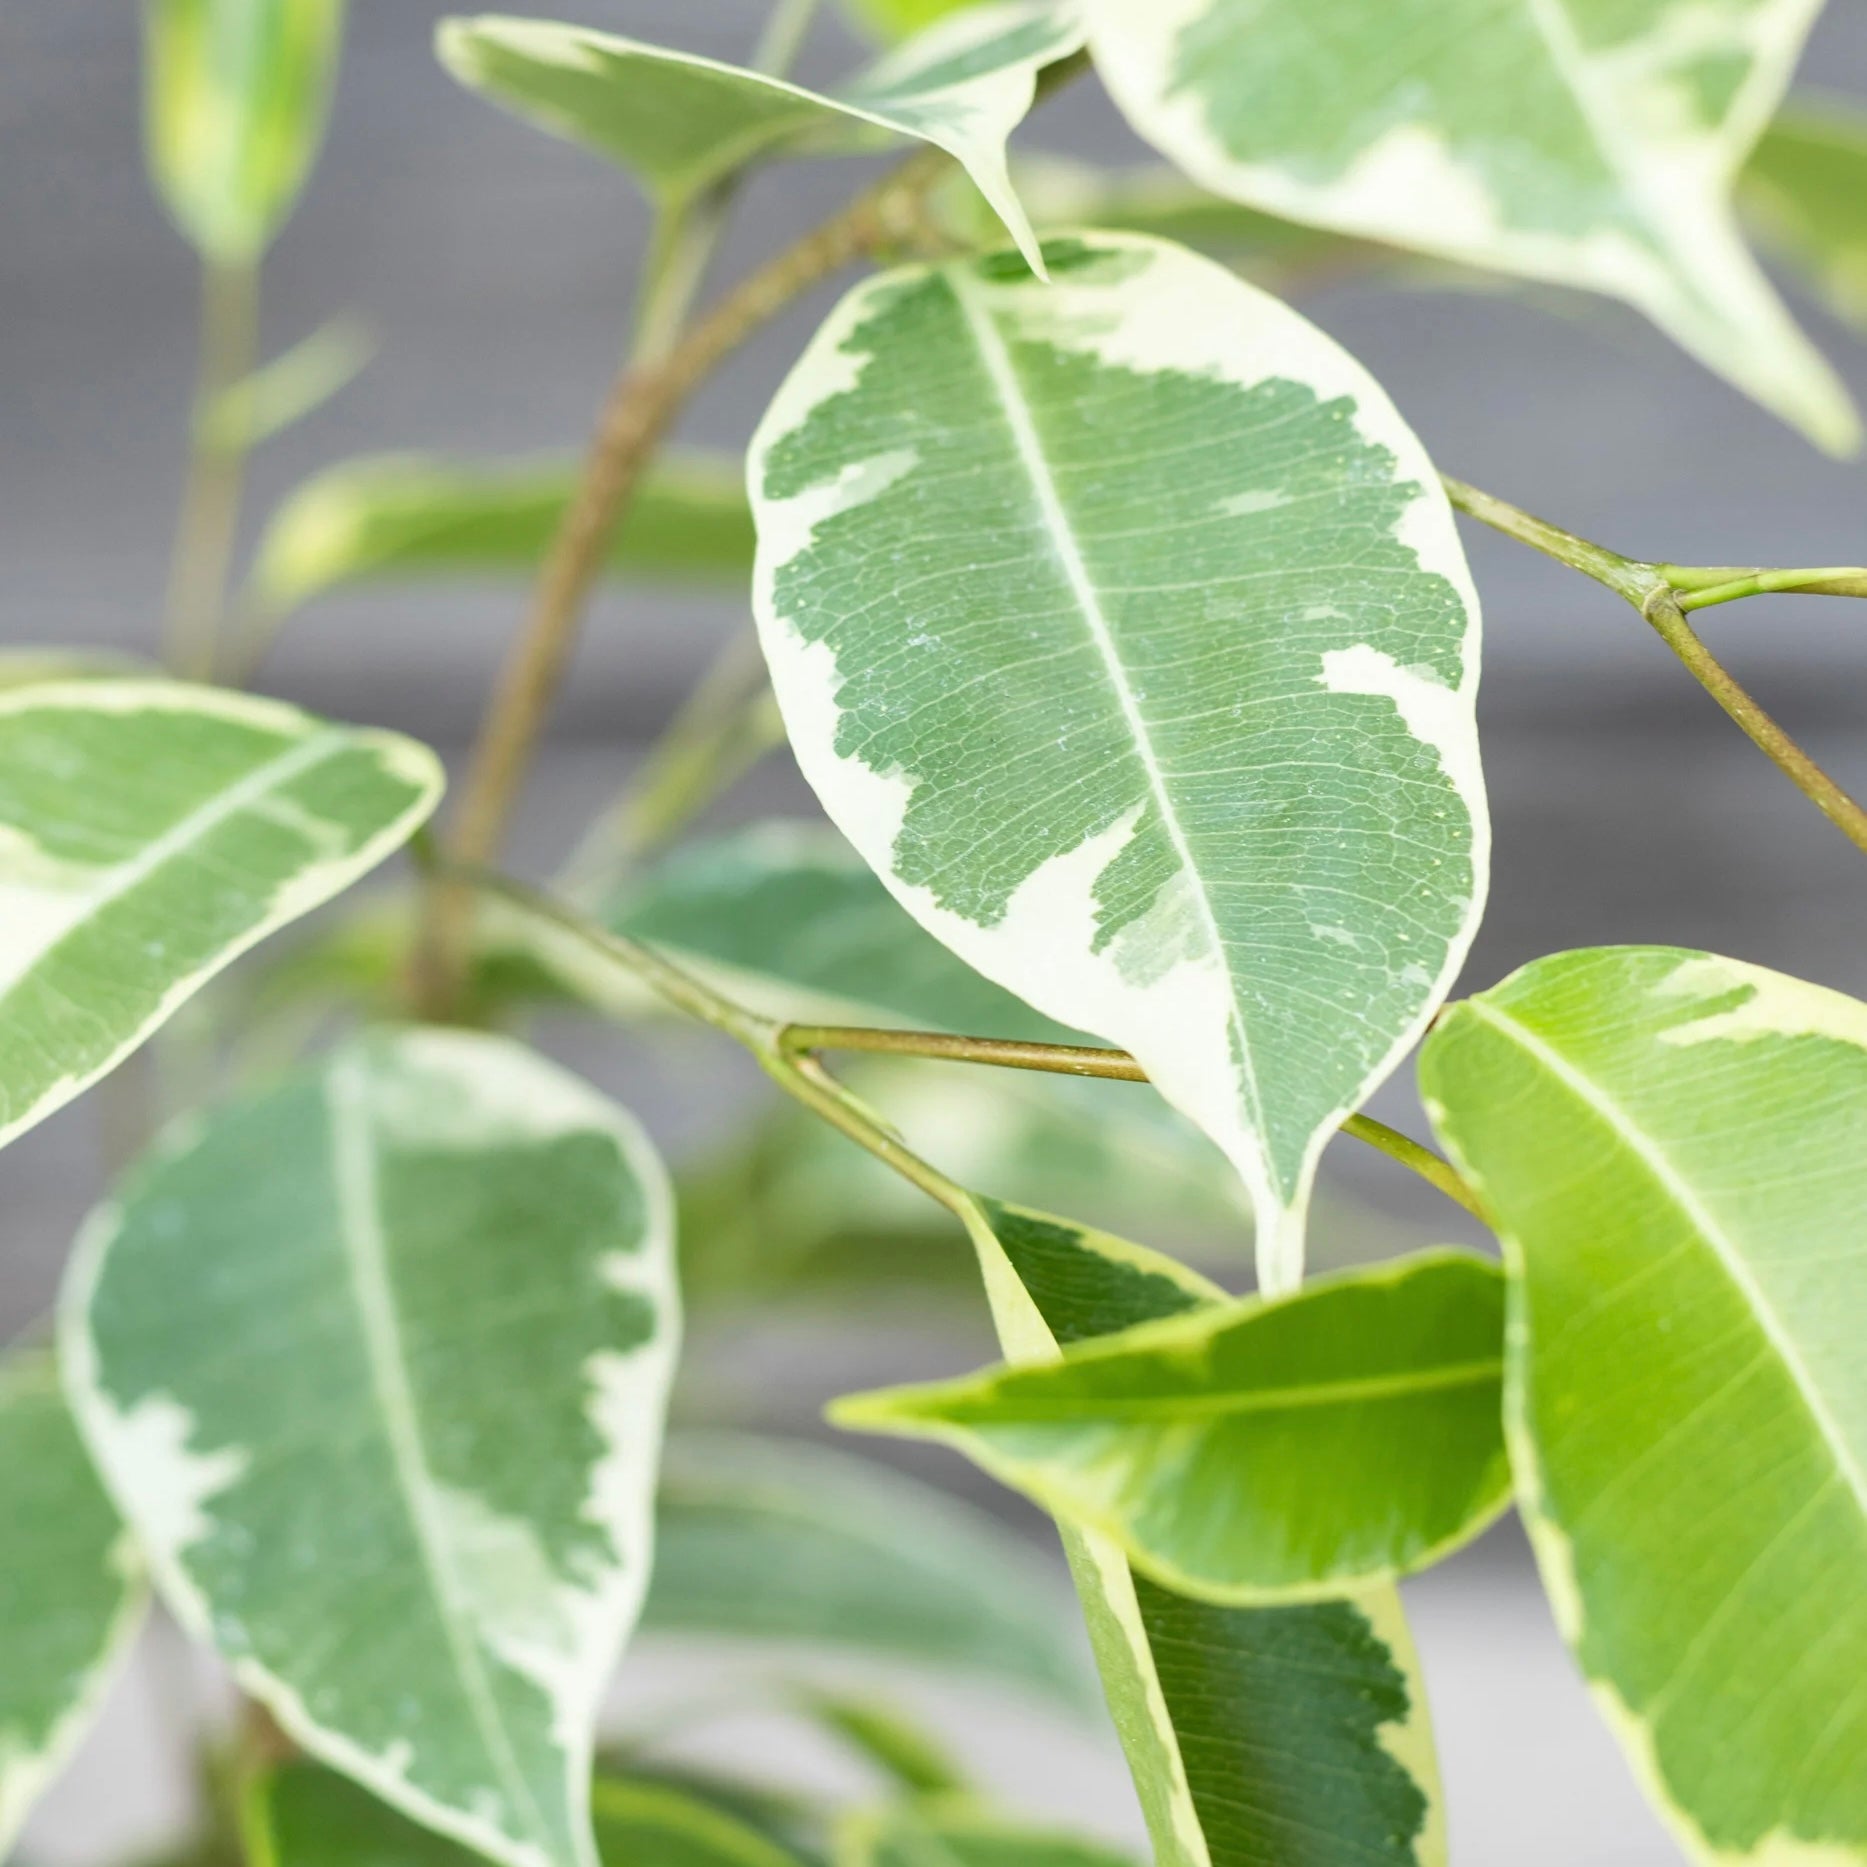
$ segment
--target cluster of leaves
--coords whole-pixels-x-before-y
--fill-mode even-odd
[[[219,359],[205,378],[172,639],[173,681],[50,652],[15,659],[0,697],[0,1141],[25,1131],[110,1071],[244,951],[421,838],[443,787],[434,755],[399,735],[329,724],[233,685],[293,607],[346,580],[546,568],[537,628],[562,632],[591,576],[750,578],[763,662],[724,663],[553,900],[429,852],[421,934],[393,900],[358,910],[280,966],[218,986],[195,1021],[236,1057],[231,1093],[164,1128],[89,1220],[72,1255],[55,1339],[0,1360],[0,1846],[81,1734],[153,1591],[271,1720],[234,1774],[231,1833],[248,1861],[590,1862],[1107,1864],[1103,1850],[995,1812],[889,1707],[799,1687],[787,1701],[869,1757],[893,1793],[853,1814],[595,1749],[599,1703],[632,1630],[837,1643],[1082,1704],[1074,1652],[1020,1546],[949,1499],[840,1452],[662,1429],[679,1343],[677,1210],[690,1305],[847,1275],[931,1216],[968,1236],[1005,1362],[968,1378],[842,1400],[840,1425],[946,1442],[1055,1517],[1157,1859],[1174,1867],[1444,1863],[1447,1833],[1419,1673],[1395,1585],[1519,1506],[1565,1635],[1655,1803],[1702,1861],[1867,1862],[1866,1006],[1732,959],[1651,947],[1557,954],[1448,1007],[1485,899],[1489,842],[1474,704],[1479,622],[1455,501],[1634,599],[1753,735],[1860,842],[1867,816],[1721,688],[1685,612],[1769,588],[1861,594],[1867,572],[1638,564],[1444,481],[1379,385],[1291,307],[1240,275],[1440,262],[1614,294],[1823,444],[1851,444],[1854,415],[1741,243],[1736,207],[1858,318],[1867,131],[1832,104],[1771,120],[1813,9],[1797,0],[1495,6],[1478,0],[865,0],[872,26],[914,34],[843,85],[808,91],[777,74],[807,6],[785,10],[756,70],[535,19],[449,21],[439,55],[464,85],[628,167],[661,216],[643,343],[588,471],[402,459],[339,466],[274,518],[232,628],[217,606],[245,451],[340,385],[356,359],[329,333],[257,373],[241,367],[257,264],[312,165],[338,49],[339,0],[149,0],[150,143],[159,190],[205,260]],[[513,1034],[541,1001],[634,1021],[654,1001],[743,1042],[797,1107],[677,1190],[633,1118]],[[1420,1167],[1496,1230],[1503,1262],[1442,1248],[1304,1281],[1310,1195],[1323,1145],[1346,1124]],[[649,450],[700,363],[823,271],[876,246],[918,252],[850,289],[811,341],[752,438],[748,466]],[[919,146],[895,178],[701,321],[688,310],[733,184],[750,162]],[[1041,91],[1091,62],[1171,174],[1013,166],[1005,143]],[[773,823],[643,858],[775,736],[775,719],[839,833]],[[1049,1203],[1187,1236],[1255,1219],[1259,1293],[1237,1299],[1173,1257],[1038,1208]],[[1450,1165],[1357,1114],[1416,1046],[1421,1090]],[[916,1116],[935,1056],[1053,1073],[973,1079]],[[820,1057],[878,1052],[874,1116]],[[325,1049],[308,1042],[336,1003],[371,1014]]]

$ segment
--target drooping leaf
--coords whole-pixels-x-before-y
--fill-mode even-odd
[[[1451,1010],[1422,1056],[1422,1085],[1441,1135],[1498,1218],[1511,1273],[1507,1420],[1521,1503],[1560,1624],[1647,1789],[1699,1861],[1824,1867],[1867,1857],[1867,1359],[1867,1007],[1835,993],[1737,962],[1673,949],[1623,948],[1554,955]]]
[[[115,1664],[140,1620],[145,1593],[132,1545],[93,1470],[64,1401],[50,1354],[16,1349],[0,1360],[0,1857],[4,1857],[38,1794],[85,1735]]]
[[[1087,0],[1097,67],[1138,132],[1213,191],[1279,215],[1503,271],[1601,291],[1633,303],[1700,359],[1832,451],[1852,451],[1859,428],[1845,389],[1785,312],[1738,235],[1729,197],[1739,169],[1783,88],[1816,8],[1805,0],[1521,0],[1343,0],[1324,8],[1303,0]]]
[[[752,1436],[688,1434],[670,1442],[658,1505],[658,1564],[641,1622],[644,1631],[824,1645],[991,1675],[1075,1704],[1084,1700],[1085,1673],[1057,1587],[1023,1541],[968,1504],[865,1459],[807,1444]]]
[[[969,1867],[1134,1867],[1130,1858],[1098,1842],[1068,1832],[1016,1821],[964,1797],[929,1797],[851,1816],[839,1825],[834,1867]]]
[[[440,28],[438,54],[457,80],[545,128],[626,165],[664,210],[674,209],[750,161],[769,153],[852,154],[907,139],[943,148],[960,163],[1035,264],[1037,248],[1006,171],[1006,141],[1031,107],[1038,71],[1078,50],[1084,33],[1071,0],[1000,0],[944,18],[830,95],[759,73],[582,27],[498,16],[448,20]]]
[[[1744,171],[1739,201],[1759,242],[1799,271],[1836,316],[1867,331],[1867,113],[1855,99],[1798,93],[1765,131]]]
[[[146,137],[150,170],[158,192],[179,227],[205,256],[239,265],[256,259],[291,212],[321,144],[340,51],[344,0],[146,0]]]
[[[258,547],[251,583],[253,598],[268,613],[281,614],[336,586],[363,580],[530,573],[539,563],[564,513],[578,476],[574,464],[469,465],[432,457],[388,455],[346,462],[303,483],[274,514]],[[752,564],[753,537],[739,463],[723,456],[674,448],[649,470],[607,556],[611,570],[644,577],[738,581]]]
[[[1504,1280],[1487,1259],[1443,1250],[1313,1282],[1289,1297],[1219,1307],[1114,1335],[1076,1349],[1058,1363],[988,1370],[963,1380],[893,1389],[839,1400],[829,1412],[838,1425],[947,1442],[1063,1520],[1103,1534],[1163,1586],[1203,1599],[1247,1604],[1317,1599],[1425,1567],[1485,1528],[1509,1503],[1510,1476],[1501,1427]]]
[[[1301,1269],[1304,1212],[1322,1144],[1422,1031],[1470,943],[1485,887],[1487,832],[1473,716],[1477,606],[1443,492],[1419,445],[1371,378],[1298,315],[1208,261],[1165,243],[1101,234],[1051,246],[1053,284],[1041,287],[1008,257],[896,271],[856,288],[820,331],[754,437],[750,474],[761,543],[754,605],[795,753],[833,819],[913,915],[976,968],[1046,1012],[1134,1051],[1160,1091],[1220,1143],[1252,1191],[1265,1287],[1287,1288]]]
[[[198,438],[205,447],[230,451],[247,449],[281,432],[315,412],[354,381],[371,360],[375,346],[364,330],[349,318],[331,320],[263,366],[226,388],[203,410],[198,422]]]
[[[423,1822],[515,1867],[589,1867],[587,1785],[595,1708],[649,1579],[652,1491],[676,1328],[669,1195],[660,1166],[630,1120],[604,1098],[512,1041],[456,1031],[414,1030],[362,1038],[268,1091],[174,1131],[85,1229],[63,1306],[68,1384],[93,1454],[145,1547],[165,1599],[299,1743]]]
[[[1418,1663],[1398,1595],[1384,1584],[1329,1602],[1261,1608],[1222,1607],[1168,1591],[1133,1569],[1117,1546],[1091,1532],[1060,1526],[1115,1725],[1128,1758],[1159,1867],[1369,1867],[1446,1867],[1446,1843],[1436,1761]],[[1059,1219],[979,1199],[969,1220],[1003,1350],[1014,1361],[1048,1362],[1072,1344],[1225,1301],[1222,1292],[1172,1260]]]
[[[245,1823],[249,1858],[265,1867],[470,1867],[480,1857],[450,1839],[421,1827],[342,1776],[318,1764],[300,1761],[284,1764],[257,1782],[249,1793]],[[599,1856],[605,1867],[784,1867],[797,1867],[797,1857],[724,1811],[673,1786],[653,1781],[597,1778],[591,1796]]]
[[[61,1107],[119,1061],[210,977],[263,937],[342,890],[399,846],[431,811],[441,790],[441,768],[427,749],[396,735],[329,725],[282,704],[178,683],[100,680],[33,685],[0,693],[0,1073],[0,1142]]]

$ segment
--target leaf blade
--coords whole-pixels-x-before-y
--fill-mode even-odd
[[[1274,1290],[1296,1281],[1314,1165],[1329,1134],[1410,1047],[1448,987],[1482,910],[1489,842],[1472,709],[1478,610],[1448,509],[1424,454],[1374,383],[1309,324],[1209,262],[1158,241],[1100,234],[1053,247],[1053,283],[1040,288],[996,260],[901,270],[853,290],[819,333],[754,436],[750,471],[760,542],[754,609],[795,753],[827,812],[911,914],[978,970],[1054,1017],[1120,1044],[1233,1161],[1258,1206],[1260,1279]],[[1113,452],[1108,436],[1138,430],[1149,442]],[[1288,506],[1312,512],[1302,552]],[[877,454],[878,432],[906,442]]]
[[[359,1039],[312,1070],[171,1136],[82,1237],[63,1301],[63,1332],[75,1406],[93,1454],[147,1549],[159,1587],[186,1626],[214,1643],[295,1740],[426,1825],[517,1867],[591,1861],[586,1790],[596,1705],[646,1584],[653,1478],[676,1327],[669,1194],[661,1169],[630,1120],[598,1095],[509,1040],[430,1030]],[[252,1159],[269,1162],[263,1183],[241,1182]]]

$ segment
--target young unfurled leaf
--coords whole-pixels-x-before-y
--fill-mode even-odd
[[[842,1425],[949,1442],[1062,1519],[1099,1531],[1164,1586],[1204,1599],[1245,1603],[1318,1598],[1424,1567],[1478,1532],[1507,1506],[1511,1488],[1501,1425],[1503,1278],[1489,1261],[1461,1252],[1432,1252],[1316,1282],[1283,1299],[1223,1306],[1098,1340],[1049,1365],[991,1370],[966,1380],[890,1390],[836,1402],[830,1416]]]
[[[837,154],[875,149],[904,138],[944,148],[960,163],[1035,264],[1036,246],[1006,170],[1006,141],[1031,107],[1038,71],[1078,50],[1084,34],[1071,0],[1002,0],[945,18],[830,95],[755,72],[578,26],[495,16],[449,20],[439,29],[438,54],[455,77],[547,130],[597,150],[627,166],[665,210],[678,207],[751,160],[768,153]]]
[[[1693,354],[1832,451],[1852,451],[1860,430],[1845,389],[1786,313],[1741,241],[1729,200],[1738,169],[1783,88],[1815,9],[1799,0],[1737,0],[1698,8],[1679,0],[1638,0],[1618,8],[1576,0],[1537,0],[1502,7],[1484,0],[1233,0],[1087,0],[1093,48],[1104,79],[1138,131],[1208,188],[1268,212],[1521,275],[1602,291],[1635,304]]]
[[[1422,1058],[1422,1085],[1442,1137],[1498,1218],[1512,1277],[1506,1406],[1519,1494],[1559,1621],[1636,1768],[1696,1859],[1817,1867],[1867,1856],[1867,1356],[1867,1005],[1730,959],[1668,949],[1578,951],[1540,961],[1448,1013]]]
[[[252,598],[266,614],[281,615],[330,588],[361,580],[485,574],[525,575],[537,568],[569,502],[579,471],[573,464],[474,465],[425,456],[390,456],[348,461],[305,482],[274,514],[259,545],[251,583]],[[643,577],[732,581],[744,577],[752,562],[753,538],[740,463],[721,456],[676,448],[649,469],[608,554],[610,569]]]
[[[835,1867],[961,1867],[1134,1867],[1130,1858],[1102,1844],[1071,1833],[1014,1821],[962,1796],[934,1796],[847,1818],[839,1827],[834,1857]]]
[[[165,1599],[299,1743],[424,1823],[514,1867],[590,1867],[587,1779],[596,1706],[649,1579],[652,1492],[677,1325],[669,1196],[661,1167],[628,1116],[575,1079],[511,1041],[454,1031],[414,1030],[358,1039],[280,1086],[174,1130],[85,1229],[69,1278],[63,1319],[68,1385],[93,1454],[146,1549]]]
[[[641,1620],[643,1631],[799,1642],[892,1655],[924,1665],[990,1674],[1079,1706],[1087,1684],[1064,1598],[1022,1540],[962,1501],[865,1460],[826,1448],[753,1436],[688,1434],[670,1442],[658,1503],[658,1566]]]
[[[1802,274],[1831,311],[1860,330],[1867,330],[1867,113],[1856,99],[1797,93],[1764,133],[1744,171],[1739,201],[1759,242]]]
[[[144,1592],[131,1541],[99,1483],[60,1391],[51,1355],[16,1349],[0,1360],[0,1858],[5,1856],[34,1800],[85,1734],[112,1669],[141,1618]]]
[[[1449,986],[1481,912],[1489,847],[1473,713],[1478,610],[1445,497],[1419,445],[1371,378],[1297,314],[1206,260],[1162,242],[1100,234],[1052,245],[1049,287],[1007,257],[891,272],[854,290],[819,332],[754,437],[750,475],[761,540],[754,605],[798,761],[834,820],[912,914],[972,965],[1049,1014],[1134,1051],[1158,1089],[1219,1142],[1252,1190],[1262,1282],[1285,1289],[1301,1271],[1304,1214],[1322,1144],[1411,1045]]]
[[[1117,1545],[1091,1532],[1060,1525],[1111,1711],[1135,1780],[1158,1867],[1338,1867],[1347,1859],[1373,1867],[1446,1867],[1446,1840],[1436,1761],[1418,1664],[1398,1595],[1382,1584],[1333,1601],[1266,1608],[1221,1607],[1171,1592],[1132,1569]],[[1052,1362],[1067,1346],[1223,1301],[1223,1293],[1170,1259],[1068,1222],[980,1198],[969,1221],[1003,1350],[1014,1361]]]
[[[287,218],[312,167],[322,138],[341,45],[344,0],[145,0],[147,77],[146,132],[149,164],[156,187],[177,224],[204,255],[225,264],[255,260]]]
[[[204,982],[264,936],[339,892],[397,848],[432,810],[443,784],[438,763],[427,749],[398,736],[326,724],[285,705],[194,686],[148,680],[36,684],[0,693],[0,1024],[0,1141],[10,1139],[75,1096],[129,1052]]]

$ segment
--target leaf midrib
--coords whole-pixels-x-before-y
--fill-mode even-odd
[[[1586,1075],[1542,1037],[1494,1005],[1474,997],[1465,1008],[1535,1060],[1610,1127],[1720,1263],[1788,1373],[1839,1473],[1848,1481],[1863,1517],[1867,1517],[1867,1480],[1794,1339],[1745,1262],[1740,1249],[1655,1138],[1645,1132],[1613,1094]]]

